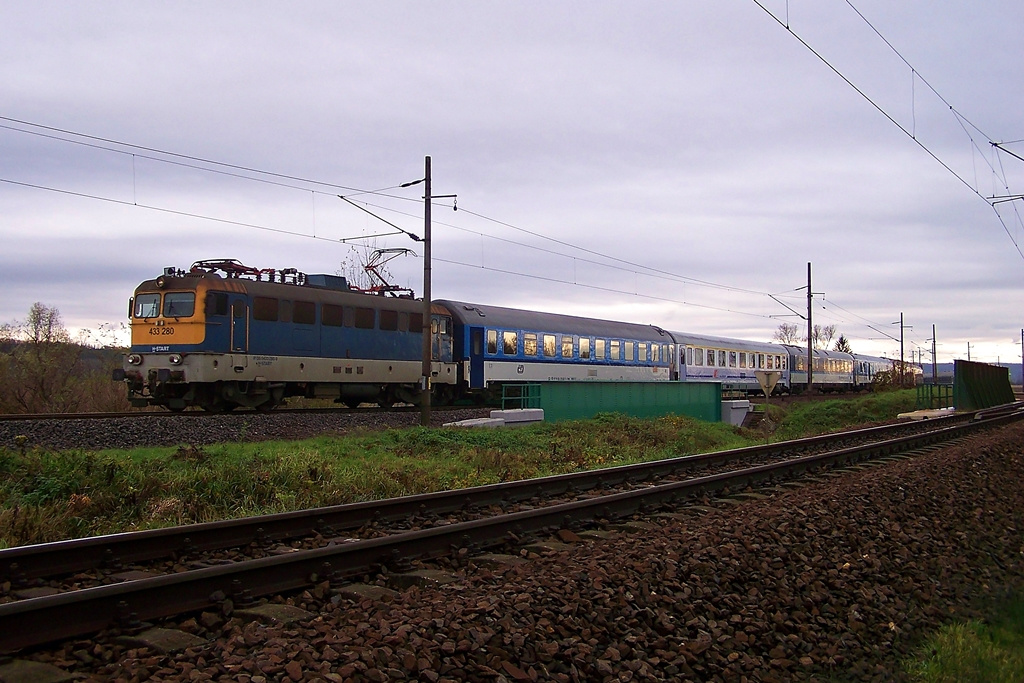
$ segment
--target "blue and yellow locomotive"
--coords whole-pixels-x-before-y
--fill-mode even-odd
[[[195,405],[210,411],[228,410],[241,406],[270,410],[288,396],[327,398],[353,406],[365,401],[387,404],[414,399],[419,390],[422,367],[422,303],[406,298],[376,296],[352,291],[343,277],[328,275],[305,275],[295,270],[256,270],[232,260],[196,262],[187,272],[168,267],[162,276],[140,283],[130,304],[131,346],[122,370],[114,376],[127,382],[130,402],[135,406],[160,405],[176,411]],[[441,309],[432,314],[433,380],[439,385],[455,383],[455,367],[451,357],[451,318]]]

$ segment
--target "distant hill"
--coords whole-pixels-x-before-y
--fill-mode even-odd
[[[938,379],[940,383],[952,383],[953,377],[954,363],[937,363],[937,369]],[[1011,364],[1001,363],[1001,367],[1007,367],[1010,373],[1010,380],[1011,384],[1021,384],[1021,363]],[[932,375],[931,364],[926,363],[922,365],[925,381],[930,383]]]

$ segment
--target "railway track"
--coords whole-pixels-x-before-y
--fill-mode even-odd
[[[189,410],[178,412],[172,412],[165,410],[137,410],[115,413],[53,413],[31,414],[0,414],[0,422],[29,422],[51,420],[59,421],[74,420],[94,420],[136,418],[141,419],[150,419],[160,417],[180,417],[184,419],[191,419],[221,415],[243,415],[250,416],[262,414],[284,415],[291,414],[338,414],[413,413],[419,412],[419,407],[412,405],[399,405],[388,408],[367,405],[366,407],[351,408],[345,407],[309,408],[277,408],[272,411],[261,411],[250,409],[242,409],[230,412],[214,413],[198,410]],[[468,410],[477,410],[481,406],[459,405],[451,406],[436,406],[434,407],[453,411]]]
[[[1007,411],[878,428],[766,446],[485,487],[240,520],[18,548],[0,551],[0,581],[11,586],[7,604],[0,604],[0,650],[9,651],[110,628],[133,629],[144,621],[210,608],[228,611],[259,596],[295,590],[325,581],[335,586],[364,574],[405,568],[413,560],[436,557],[461,549],[464,554],[521,542],[525,538],[550,529],[577,528],[702,498],[844,466],[949,442],[981,429],[1019,419],[1021,412]]]

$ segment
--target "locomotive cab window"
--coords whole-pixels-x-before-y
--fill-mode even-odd
[[[163,313],[164,317],[190,317],[194,314],[195,306],[195,292],[168,292],[164,297],[164,308]]]
[[[156,293],[154,294],[141,294],[135,297],[133,314],[135,318],[154,318],[160,315],[160,294]]]

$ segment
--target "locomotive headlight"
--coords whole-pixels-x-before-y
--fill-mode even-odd
[[[134,366],[138,366],[142,364],[143,360],[142,356],[139,354],[130,354],[127,358],[128,363]]]
[[[169,363],[173,365],[180,365],[182,361],[182,356],[179,354],[171,354],[168,358]]]

